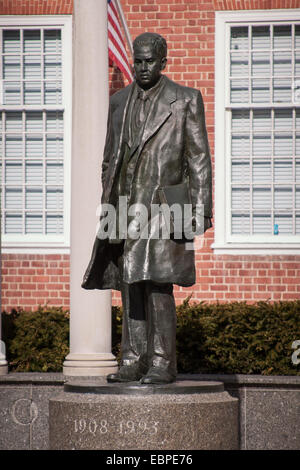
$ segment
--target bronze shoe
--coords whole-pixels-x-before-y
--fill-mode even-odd
[[[139,381],[143,375],[140,364],[137,362],[134,363],[129,365],[122,365],[118,371],[117,373],[109,374],[107,377],[107,382],[113,383],[116,382],[128,382]]]
[[[143,384],[165,384],[174,382],[176,379],[176,375],[171,373],[166,370],[159,367],[154,367],[154,366],[149,369],[149,370],[146,375],[141,378],[140,382]]]

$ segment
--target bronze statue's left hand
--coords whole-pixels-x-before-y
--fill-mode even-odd
[[[197,228],[197,233],[198,235],[202,235],[204,233],[210,228],[212,227],[211,217],[205,217],[204,215],[203,219],[204,219],[201,225],[198,223],[196,217],[193,216],[192,225],[195,232]]]

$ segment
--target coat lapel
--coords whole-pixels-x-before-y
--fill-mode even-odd
[[[125,128],[125,123],[128,109],[130,101],[134,92],[135,84],[131,84],[133,85],[128,85],[131,87],[127,97],[123,111],[118,107],[115,112],[116,112],[116,117],[117,118],[113,119],[114,126],[115,142],[117,146],[115,150],[115,162],[116,166],[120,159],[123,140]]]
[[[111,192],[117,169],[122,160],[123,154],[122,156],[123,139],[125,127],[125,122],[127,114],[128,107],[134,90],[135,85],[129,85],[129,92],[127,96],[123,105],[123,111],[122,109],[122,105],[118,106],[112,118],[113,131],[114,135],[114,155],[113,159],[111,163],[111,169],[109,173],[108,194]]]
[[[139,154],[140,154],[145,144],[158,130],[166,121],[172,113],[171,107],[171,103],[176,102],[176,90],[172,86],[172,84],[167,77],[164,77],[164,83],[151,105],[145,124],[142,136],[139,147]]]
[[[171,81],[165,76],[164,79],[164,83],[151,105],[145,124],[142,136],[138,147],[138,157],[142,151],[145,144],[157,131],[166,121],[172,113],[171,105],[176,99],[176,90],[173,86]],[[135,85],[133,83],[127,96],[123,111],[118,108],[115,112],[119,114],[113,118],[113,125],[115,137],[115,148],[114,154],[115,156],[112,162],[107,191],[108,196],[112,189],[116,173],[118,168],[121,163],[123,155],[122,152],[126,117],[130,101],[134,91]],[[131,149],[130,157],[134,152],[135,149]]]

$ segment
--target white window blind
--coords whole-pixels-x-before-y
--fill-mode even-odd
[[[64,189],[65,176],[64,113],[63,99],[62,28],[53,26],[37,27],[11,27],[0,28],[1,63],[0,68],[2,88],[1,92],[2,109],[0,113],[1,186],[2,230],[3,235],[23,235],[24,241],[32,235],[40,235],[45,240],[54,235],[64,236],[65,187]]]
[[[229,101],[225,111],[230,114],[230,153],[229,157],[231,168],[230,182],[231,186],[231,235],[258,235],[282,237],[300,235],[300,100],[296,100],[297,85],[300,81],[300,23],[292,22],[289,24],[263,24],[231,25],[230,32],[228,93]]]

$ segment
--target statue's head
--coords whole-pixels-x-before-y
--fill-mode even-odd
[[[139,86],[144,89],[150,89],[156,84],[160,77],[162,71],[165,67],[167,62],[167,46],[166,41],[163,37],[156,33],[152,33],[146,32],[136,37],[133,42],[135,78]]]

